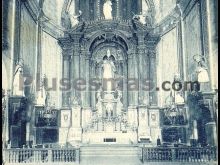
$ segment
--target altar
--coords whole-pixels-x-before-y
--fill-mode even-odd
[[[64,37],[57,39],[62,51],[62,60],[63,64],[62,73],[62,78],[71,82],[80,82],[72,84],[69,89],[61,91],[62,99],[62,104],[59,110],[58,125],[58,143],[61,145],[70,144],[74,145],[79,144],[106,144],[110,143],[123,144],[136,144],[143,139],[148,139],[155,146],[157,139],[161,137],[160,109],[157,106],[157,100],[156,91],[148,91],[146,81],[156,82],[156,46],[159,40],[159,36],[151,33],[152,28],[141,22],[135,17],[128,21],[123,21],[120,19],[115,19],[116,8],[111,7],[115,5],[109,0],[103,4],[103,18],[99,20],[85,23],[80,19],[82,12],[79,10],[79,14],[72,18],[77,20],[71,22],[71,27],[65,33]]]
[[[72,92],[73,100],[65,109],[61,110],[61,121],[62,125],[59,129],[59,143],[65,143],[67,142],[73,145],[78,144],[106,144],[110,143],[121,144],[137,144],[139,139],[142,137],[146,137],[152,140],[155,145],[156,139],[161,136],[160,123],[160,110],[155,106],[147,106],[147,100],[139,105],[132,104],[136,96],[135,92],[130,92],[125,85],[126,81],[123,77],[128,76],[129,72],[125,62],[126,60],[124,52],[122,48],[117,51],[115,47],[108,46],[108,44],[94,51],[91,57],[90,74],[90,78],[94,73],[99,79],[97,91],[82,92],[78,93],[78,91]],[[128,103],[129,95],[133,97],[130,103]],[[82,97],[78,97],[77,93],[81,96]],[[90,97],[86,95],[90,93]],[[70,94],[69,92],[64,94]],[[66,124],[62,124],[66,122]]]

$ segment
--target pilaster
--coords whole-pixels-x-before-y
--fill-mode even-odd
[[[135,61],[136,59],[135,54],[136,56],[135,50],[131,51],[130,51],[126,54],[128,54],[128,89],[127,87],[128,93],[128,106],[132,106],[136,105],[137,107],[138,103],[138,92],[139,86],[138,82],[137,69],[138,67],[136,62]]]
[[[71,99],[71,95],[70,95],[72,87],[72,85],[70,75],[71,60],[72,60],[74,46],[73,48],[72,43],[73,41],[71,39],[63,38],[61,39],[59,39],[59,43],[62,49],[63,65],[62,71],[63,69],[62,75],[62,79],[68,81],[68,85],[67,88],[63,89],[62,94],[62,106],[64,107],[68,107]]]

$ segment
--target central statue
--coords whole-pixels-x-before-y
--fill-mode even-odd
[[[103,84],[105,84],[104,81],[107,81],[107,91],[111,91],[112,89],[112,82],[107,80],[112,80],[114,78],[114,74],[116,70],[115,66],[113,62],[110,58],[110,54],[111,55],[109,48],[107,51],[107,59],[104,60],[102,65],[103,71]]]
[[[103,12],[105,19],[112,19],[112,4],[111,0],[108,0],[104,3],[103,8]]]

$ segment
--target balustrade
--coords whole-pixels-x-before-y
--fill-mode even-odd
[[[217,148],[215,147],[202,147],[204,148],[199,147],[195,148],[195,147],[181,147],[166,148],[158,147],[154,148],[144,147],[142,149],[142,161],[145,162],[149,161],[162,162],[166,161],[171,162],[204,162],[217,161]]]
[[[79,160],[79,149],[53,149],[55,148],[47,149],[40,149],[32,148],[28,149],[24,148],[26,149],[4,149],[3,151],[4,155],[3,159],[5,163],[39,163],[58,162],[78,162]]]
[[[141,156],[143,162],[206,162],[217,161],[217,147],[166,147],[168,148],[162,147],[143,147]],[[3,159],[5,163],[35,163],[68,162],[72,162],[79,163],[80,153],[78,148],[43,148],[39,149],[33,148],[23,148],[21,149],[3,149]]]

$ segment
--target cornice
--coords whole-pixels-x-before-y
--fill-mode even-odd
[[[43,31],[44,31],[50,35],[57,39],[58,38],[64,36],[65,29],[61,27],[55,23],[46,16],[45,15],[41,18],[43,21],[42,20],[40,24],[41,26]],[[40,7],[39,6],[36,2],[37,1],[24,0],[26,1],[23,1],[24,4],[28,11],[30,15],[33,19],[36,24],[38,20],[37,19],[38,16],[40,11]]]
[[[157,34],[161,36],[165,35],[168,32],[176,27],[178,23],[181,19],[181,13],[179,7],[176,6],[171,12],[168,16],[166,16],[163,20],[158,23],[152,31],[153,34]]]
[[[190,12],[193,8],[198,1],[199,3],[199,0],[190,0],[186,7],[183,9],[183,15],[182,16],[184,20],[186,17]]]

